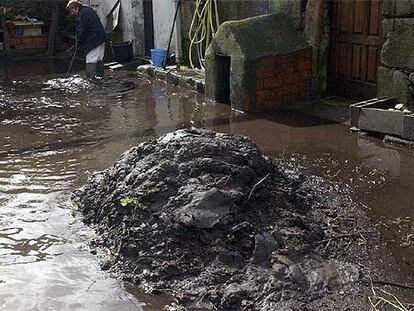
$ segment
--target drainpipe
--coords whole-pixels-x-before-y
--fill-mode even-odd
[[[181,20],[182,22],[181,11],[181,1],[183,0],[173,0],[174,5],[174,9],[177,10],[177,17],[175,23],[175,58],[177,71],[180,71],[180,67],[182,59],[182,25]]]

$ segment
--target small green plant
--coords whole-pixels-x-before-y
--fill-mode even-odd
[[[119,202],[122,207],[125,207],[129,205],[134,206],[135,206],[135,207],[140,205],[139,201],[136,199],[130,198],[126,197],[128,198],[121,198]]]

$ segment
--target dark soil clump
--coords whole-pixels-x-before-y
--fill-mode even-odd
[[[86,223],[95,225],[100,238],[95,241],[96,246],[105,246],[111,254],[103,264],[103,268],[119,269],[125,277],[148,291],[169,291],[182,306],[196,306],[221,310],[314,310],[332,310],[332,305],[317,302],[329,299],[349,306],[352,311],[358,302],[343,293],[358,292],[357,282],[361,279],[361,269],[350,261],[347,246],[361,235],[370,234],[355,220],[358,215],[352,211],[353,203],[340,187],[303,176],[290,168],[263,155],[250,139],[240,136],[193,129],[176,131],[154,141],[145,142],[128,150],[110,169],[94,174],[85,186],[75,192],[75,196]]]

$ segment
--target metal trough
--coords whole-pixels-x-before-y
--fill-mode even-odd
[[[376,98],[354,104],[350,106],[351,126],[360,130],[370,131],[399,136],[405,139],[414,140],[414,113],[406,114],[402,111],[397,110],[391,111],[388,109],[394,108],[398,101],[392,97],[385,97],[383,98]]]

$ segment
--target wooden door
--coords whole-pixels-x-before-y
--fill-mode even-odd
[[[371,98],[376,96],[376,91],[377,73],[380,60],[381,38],[381,0],[335,0],[332,2],[333,8],[331,17],[332,22],[328,84],[328,91],[340,95],[352,98],[364,99]]]

